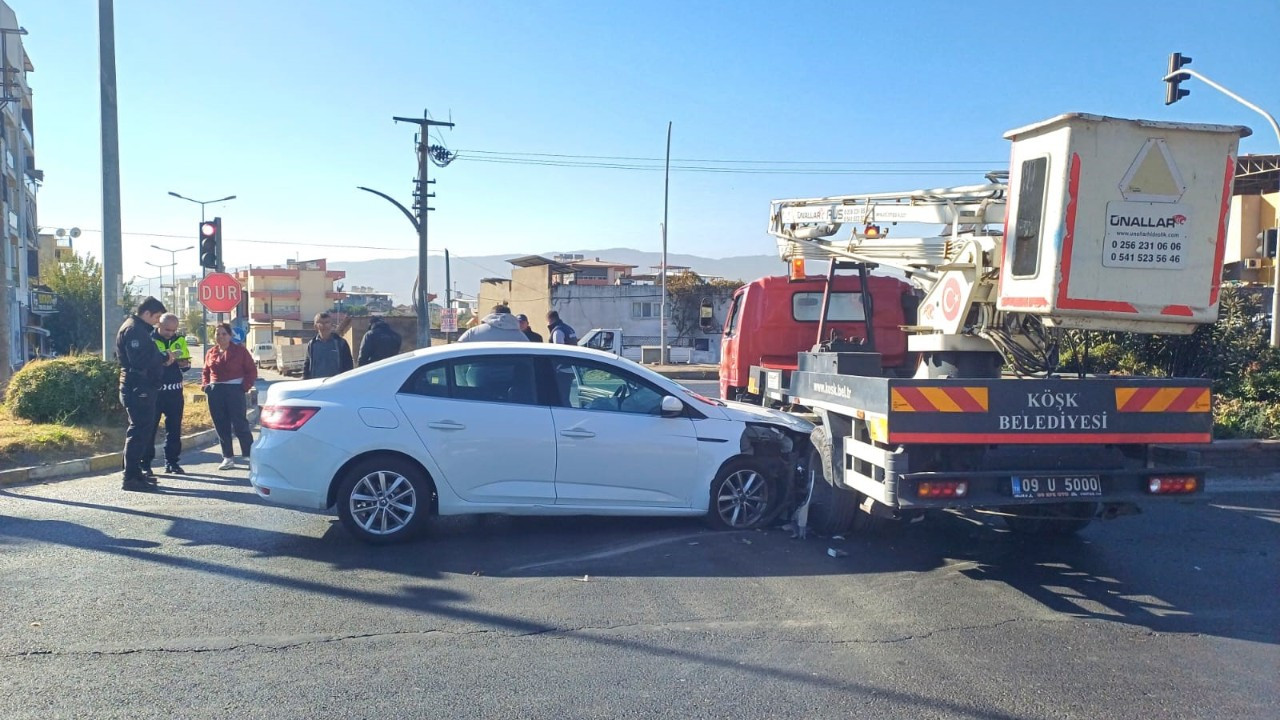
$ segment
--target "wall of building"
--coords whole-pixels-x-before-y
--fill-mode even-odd
[[[1280,192],[1259,196],[1236,196],[1231,199],[1224,262],[1226,279],[1252,283],[1271,284],[1274,259],[1262,259],[1258,251],[1260,243],[1257,236],[1262,230],[1280,225]]]
[[[562,320],[570,324],[581,338],[592,328],[622,328],[625,346],[638,350],[626,354],[637,357],[640,346],[659,346],[661,334],[661,290],[659,286],[642,285],[587,286],[562,285],[552,288],[551,307],[559,312]],[[709,291],[707,295],[712,299],[714,315],[710,331],[695,330],[690,337],[678,338],[674,324],[667,323],[667,340],[671,347],[691,347],[690,362],[702,364],[719,364],[721,329],[731,296],[729,291]],[[545,329],[534,323],[535,330]]]
[[[0,299],[0,381],[7,379],[12,371],[40,353],[44,334],[38,328],[40,319],[30,313],[30,276],[38,276],[38,267],[28,267],[38,247],[36,207],[36,191],[42,174],[35,166],[34,119],[31,90],[27,76],[31,66],[20,33],[6,33],[6,55],[1,59],[7,72],[0,75],[8,80],[3,90],[7,99],[0,103],[0,191]],[[5,3],[0,1],[0,27],[12,30],[20,27],[15,12]]]

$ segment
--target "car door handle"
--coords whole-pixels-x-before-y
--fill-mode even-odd
[[[565,437],[574,438],[590,438],[595,437],[595,433],[589,431],[577,429],[572,429],[568,430],[563,430],[560,434]]]
[[[441,421],[433,422],[428,423],[428,427],[435,429],[448,430],[458,430],[465,429],[466,425],[450,420],[445,420]]]

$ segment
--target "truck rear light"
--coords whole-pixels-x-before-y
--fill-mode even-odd
[[[1199,486],[1199,479],[1195,476],[1173,475],[1175,476],[1151,476],[1148,481],[1148,493],[1153,494],[1181,494],[1195,492]]]
[[[312,407],[284,406],[269,406],[262,407],[260,418],[260,425],[264,428],[293,431],[299,429],[318,412],[320,408]]]
[[[967,481],[930,481],[918,483],[917,492],[918,497],[925,498],[963,497],[967,495]]]

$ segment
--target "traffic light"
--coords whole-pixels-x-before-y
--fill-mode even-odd
[[[201,267],[216,270],[220,269],[222,262],[222,246],[221,223],[220,217],[207,221],[202,221],[199,226],[199,257]]]
[[[1173,77],[1168,77],[1193,61],[1191,57],[1184,56],[1180,53],[1175,52],[1170,55],[1169,68],[1165,81],[1167,86],[1165,104],[1170,105],[1189,95],[1189,90],[1180,88],[1180,83],[1187,76],[1180,74]]]

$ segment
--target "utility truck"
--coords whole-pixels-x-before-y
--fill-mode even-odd
[[[1136,502],[1157,497],[1183,497],[1203,491],[1204,468],[1158,467],[1152,451],[1156,443],[1202,443],[1211,440],[1212,418],[1208,379],[1097,376],[1058,372],[1058,343],[1067,330],[1185,334],[1216,320],[1225,234],[1238,142],[1250,132],[1244,127],[1140,121],[1072,113],[1010,131],[1011,166],[973,186],[773,201],[768,226],[791,273],[787,278],[765,278],[738,289],[728,314],[722,344],[721,396],[792,410],[816,421],[796,524],[829,533],[884,519],[912,520],[934,509],[970,509],[1001,515],[1014,532],[1049,535],[1075,532],[1096,519],[1138,512]],[[805,260],[825,262],[825,276],[806,275]]]

